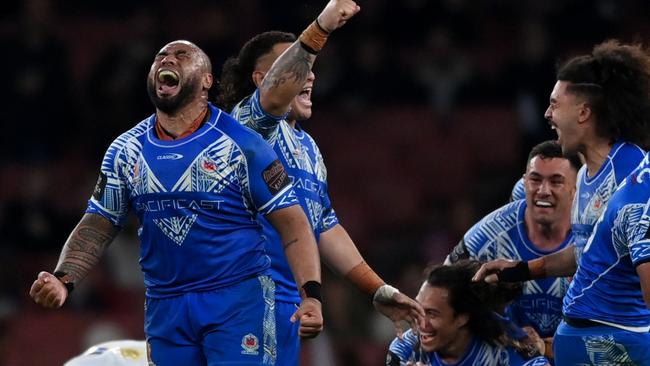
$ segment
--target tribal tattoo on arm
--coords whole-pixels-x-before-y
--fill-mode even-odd
[[[287,83],[291,83],[290,87],[296,90],[294,95],[297,95],[303,87],[309,76],[313,64],[317,56],[308,52],[300,45],[300,42],[295,42],[277,59],[266,75],[261,86],[261,91],[266,91],[281,87]]]
[[[69,237],[64,246],[60,256],[56,271],[61,271],[70,275],[76,283],[82,280],[88,273],[99,261],[105,250],[118,233],[118,229],[109,221],[100,215],[87,213],[82,218]]]

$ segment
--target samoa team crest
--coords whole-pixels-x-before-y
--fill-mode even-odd
[[[252,355],[258,355],[259,344],[258,339],[254,334],[250,333],[242,337],[242,341],[241,345],[243,349],[241,353],[243,354]]]

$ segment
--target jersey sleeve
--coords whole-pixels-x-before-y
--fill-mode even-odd
[[[634,220],[634,224],[629,228],[626,231],[630,233],[627,239],[631,259],[634,265],[637,266],[643,263],[650,262],[650,203],[644,205],[643,214],[628,214],[628,220]]]
[[[91,213],[103,216],[116,226],[122,227],[129,210],[127,181],[122,168],[122,162],[125,158],[121,148],[123,145],[119,138],[109,147],[104,157],[97,182],[91,197],[88,202],[86,213]]]
[[[512,202],[520,200],[525,199],[525,191],[524,180],[522,176],[515,184],[512,190],[509,202]]]
[[[616,186],[620,185],[630,173],[636,169],[644,160],[646,153],[636,146],[632,145],[616,154],[613,165],[615,174]]]
[[[260,93],[258,88],[252,95],[242,101],[233,109],[232,114],[235,119],[240,123],[257,132],[266,140],[270,138],[274,131],[276,131],[280,122],[286,118],[287,114],[280,116],[275,116],[266,112],[263,108],[260,102]]]
[[[294,205],[299,203],[296,195],[287,173],[283,165],[269,145],[258,136],[251,140],[252,144],[245,149],[247,167],[246,176],[243,180],[248,182],[248,186],[252,201],[259,213],[266,215],[276,210]]]
[[[333,208],[331,199],[329,195],[327,180],[327,170],[322,155],[315,142],[310,138],[314,149],[316,153],[316,173],[319,179],[322,183],[321,189],[323,190],[321,194],[321,200],[322,206],[321,219],[317,226],[317,231],[324,232],[336,226],[339,222],[338,218]]]
[[[461,242],[464,248],[454,248],[454,250],[463,250],[464,255],[468,258],[482,260],[491,260],[496,259],[489,251],[487,247],[486,247],[491,240],[490,235],[491,231],[489,227],[490,220],[494,213],[492,213],[481,220],[472,227],[467,232],[462,238]]]
[[[387,356],[386,363],[387,366],[400,365],[406,365],[406,363],[411,357],[414,351],[414,347],[417,342],[417,337],[413,333],[410,329],[404,333],[402,339],[396,337],[390,344]]]

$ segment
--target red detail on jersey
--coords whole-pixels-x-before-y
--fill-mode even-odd
[[[245,337],[245,338],[244,342],[247,347],[253,347],[257,346],[257,339],[254,337]]]
[[[217,168],[216,164],[212,161],[208,160],[204,160],[203,163],[203,169],[210,172],[213,172],[217,170]]]

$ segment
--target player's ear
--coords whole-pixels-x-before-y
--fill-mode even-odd
[[[593,110],[591,105],[585,102],[584,101],[580,107],[578,118],[578,123],[582,123],[588,120],[592,115]]]
[[[258,88],[260,87],[265,76],[265,72],[259,71],[253,71],[252,76],[253,81],[256,87]]]
[[[208,90],[212,87],[213,83],[213,75],[209,73],[205,73],[204,75],[203,73],[202,84],[204,90]]]

